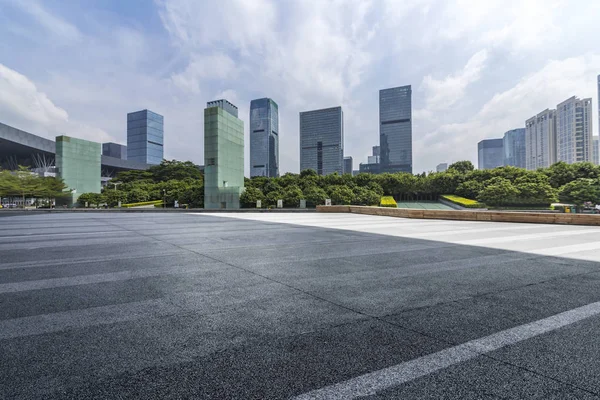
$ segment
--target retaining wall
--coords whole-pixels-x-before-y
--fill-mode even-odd
[[[600,215],[586,214],[568,214],[564,213],[554,214],[530,212],[511,212],[459,210],[424,210],[402,209],[379,207],[351,206],[317,206],[317,212],[342,213],[350,213],[396,217],[407,218],[422,219],[458,220],[526,223],[560,224],[575,225],[585,225],[600,226]]]

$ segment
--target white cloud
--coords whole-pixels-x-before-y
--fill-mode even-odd
[[[96,141],[103,141],[110,140],[110,136],[100,129],[91,127],[84,123],[69,120],[69,115],[66,111],[52,102],[45,93],[39,91],[35,84],[25,76],[5,66],[0,63],[0,120],[16,127],[51,139],[60,134],[65,134]]]
[[[181,89],[185,91],[189,91],[193,93],[199,93],[203,82],[210,79],[233,79],[237,77],[239,71],[233,60],[228,56],[224,54],[209,54],[207,55],[194,55],[184,71],[174,74],[171,78],[172,82]]]
[[[450,75],[441,80],[437,80],[430,75],[424,77],[421,86],[426,91],[427,105],[427,112],[431,113],[435,111],[449,108],[462,99],[468,86],[481,78],[481,73],[485,66],[488,55],[487,50],[483,49],[474,54],[468,61],[462,70],[458,73]]]
[[[24,12],[30,15],[36,21],[38,25],[42,27],[56,38],[62,41],[69,42],[78,42],[81,38],[81,34],[77,27],[45,9],[41,4],[34,0],[28,1],[26,2],[17,0],[11,3],[19,7]]]

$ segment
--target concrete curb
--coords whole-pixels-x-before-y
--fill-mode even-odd
[[[453,211],[447,210],[425,210],[399,209],[380,207],[352,206],[345,206],[317,206],[317,212],[343,213],[350,213],[419,219],[461,220],[472,221],[482,221],[528,223],[555,224],[600,226],[600,215],[580,214],[556,214],[525,212],[474,211],[470,210]]]

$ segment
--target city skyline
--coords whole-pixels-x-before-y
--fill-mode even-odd
[[[364,163],[372,145],[378,143],[377,90],[403,84],[413,85],[413,172],[431,171],[439,162],[466,159],[477,162],[475,143],[522,125],[525,120],[571,96],[591,97],[595,108],[598,104],[596,83],[600,67],[600,54],[594,41],[599,29],[589,16],[597,14],[597,6],[587,1],[573,8],[564,3],[535,8],[522,2],[490,2],[475,6],[453,1],[441,4],[426,0],[398,8],[392,0],[357,1],[342,9],[326,2],[315,7],[306,2],[279,2],[263,0],[256,9],[243,2],[225,0],[217,6],[186,0],[160,0],[140,9],[127,2],[95,2],[67,7],[59,2],[32,1],[29,8],[22,2],[1,1],[0,55],[0,121],[51,139],[60,133],[95,141],[124,143],[123,115],[133,110],[147,108],[165,115],[165,158],[190,160],[203,165],[203,141],[193,141],[203,123],[202,110],[207,100],[226,97],[239,106],[241,119],[245,122],[245,140],[249,143],[249,101],[266,96],[277,100],[280,110],[280,174],[299,171],[298,112],[340,104],[346,115],[345,152]],[[562,22],[564,17],[577,26],[580,40],[568,40],[570,32]],[[433,31],[426,28],[432,24],[441,28]],[[452,160],[446,156],[448,149],[453,149]],[[599,125],[594,121],[595,135]]]

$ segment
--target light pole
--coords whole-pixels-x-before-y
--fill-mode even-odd
[[[166,189],[163,189],[163,208],[166,208]]]
[[[123,183],[121,182],[110,182],[109,180],[108,184],[110,184],[114,185],[114,189],[115,191],[117,190],[117,186]]]

